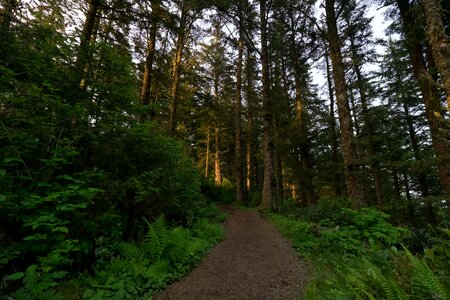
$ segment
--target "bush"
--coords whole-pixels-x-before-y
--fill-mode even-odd
[[[316,224],[293,218],[276,215],[269,216],[280,231],[292,241],[299,254],[308,258],[313,262],[316,276],[308,286],[305,299],[448,299],[449,295],[450,277],[449,267],[450,255],[447,231],[443,230],[442,235],[433,238],[434,242],[432,248],[426,249],[422,259],[417,255],[413,255],[401,242],[409,241],[411,233],[407,229],[393,226],[387,222],[389,216],[374,209],[367,208],[359,211],[348,209],[341,209],[332,220],[326,219]]]
[[[95,275],[90,281],[90,287],[83,293],[83,298],[88,299],[148,299],[156,291],[164,289],[171,282],[185,274],[191,267],[199,261],[212,246],[222,238],[224,232],[218,223],[211,223],[205,219],[198,220],[191,229],[180,227],[170,227],[161,215],[153,223],[149,223],[144,242],[140,243],[122,243],[117,246],[118,257],[103,269],[97,271]]]

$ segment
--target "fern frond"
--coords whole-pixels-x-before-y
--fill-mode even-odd
[[[183,263],[188,260],[191,255],[194,255],[188,251],[188,245],[192,238],[191,233],[187,230],[181,227],[177,227],[172,230],[170,234],[170,243],[167,248],[165,255],[169,260],[171,262],[175,264],[179,263]]]
[[[403,247],[407,257],[412,264],[415,271],[413,275],[417,282],[427,289],[431,293],[437,297],[437,299],[450,299],[450,296],[443,283],[439,279],[431,270],[426,263],[421,260],[413,255],[404,245]]]
[[[124,261],[142,263],[145,259],[145,252],[134,243],[130,242],[122,242],[117,245],[117,249],[119,254],[122,258]]]
[[[448,235],[449,238],[450,236],[450,230],[448,229],[443,228],[439,228],[441,231]]]
[[[395,279],[391,277],[387,277],[382,273],[381,269],[369,262],[370,261],[365,261],[366,266],[368,267],[367,271],[368,275],[372,276],[382,288],[388,299],[397,300],[404,300],[409,298],[406,293],[395,280]]]
[[[168,243],[169,239],[169,229],[167,224],[163,215],[158,216],[154,222],[148,225],[148,230],[144,242],[143,246],[144,250],[150,259],[154,261],[158,260],[161,256]]]

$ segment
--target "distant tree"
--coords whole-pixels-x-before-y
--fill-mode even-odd
[[[417,22],[417,16],[415,13],[417,7],[406,0],[396,0],[397,6],[399,10],[404,33],[405,35],[411,63],[413,68],[413,72],[418,82],[425,105],[426,112],[429,124],[434,151],[436,155],[440,181],[443,190],[445,194],[450,195],[450,161],[449,157],[450,149],[450,144],[446,136],[449,130],[448,123],[442,114],[443,110],[440,101],[440,97],[438,89],[427,65],[426,57],[424,53],[424,43],[418,38],[424,35],[423,23]],[[446,202],[450,214],[450,200]]]
[[[269,67],[270,67],[268,43],[268,26],[269,12],[266,0],[259,0],[260,15],[261,61],[262,74],[261,72],[262,88],[263,116],[263,158],[264,167],[263,192],[261,206],[267,209],[273,209],[275,204],[275,196],[276,182],[275,173],[274,150],[275,149],[274,140],[273,111],[274,106],[271,93],[270,72]]]
[[[359,97],[363,125],[359,131],[360,135],[361,152],[367,153],[365,159],[368,163],[372,174],[377,204],[381,207],[383,203],[382,180],[380,165],[376,158],[377,152],[376,146],[374,141],[375,137],[373,122],[371,119],[371,113],[369,105],[372,87],[370,83],[367,79],[368,75],[364,74],[363,70],[364,64],[375,62],[374,47],[368,46],[373,43],[371,27],[371,19],[366,17],[367,11],[366,5],[352,1],[347,1],[344,5],[343,16],[344,30],[343,34],[347,40],[349,64],[354,77],[354,83],[357,95],[352,95],[352,99]],[[355,125],[359,122],[356,118],[358,112],[354,111]],[[366,186],[366,191],[370,188]],[[359,153],[362,158],[362,153]]]
[[[344,171],[349,196],[353,203],[353,207],[358,208],[365,205],[365,196],[364,189],[361,182],[361,177],[357,159],[352,123],[351,114],[348,102],[347,87],[345,80],[344,67],[341,47],[342,43],[338,30],[337,21],[337,17],[334,0],[326,0],[326,6],[327,38],[329,44],[334,82],[334,86],[336,94],[340,125],[342,147],[344,159]]]

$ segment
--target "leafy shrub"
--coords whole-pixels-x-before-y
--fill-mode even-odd
[[[215,243],[221,239],[223,232],[220,225],[211,223],[205,219],[198,220],[192,229],[177,227],[170,228],[162,215],[152,223],[148,223],[148,231],[142,244],[131,243],[122,243],[117,246],[118,257],[111,262],[104,270],[97,270],[96,275],[91,281],[90,287],[84,293],[83,298],[88,299],[148,299],[154,292],[165,288],[167,284],[186,273]]]
[[[201,182],[201,192],[206,198],[208,202],[231,203],[235,201],[235,190],[231,184],[228,180],[224,178],[224,182],[222,186],[216,186],[213,180],[208,178],[207,179],[203,178]]]
[[[403,245],[400,251],[396,249],[410,234],[408,230],[393,226],[387,222],[389,216],[374,209],[364,209],[357,211],[343,208],[332,221],[328,219],[316,224],[309,223],[302,220],[276,215],[269,216],[280,231],[292,241],[299,254],[313,261],[316,277],[308,286],[305,299],[448,299],[450,282],[449,261],[449,240],[443,236],[436,238],[433,247],[426,249],[423,258],[414,255]],[[444,235],[448,231],[442,230]]]
[[[338,251],[351,252],[349,253],[364,252],[368,247],[380,247],[394,245],[400,242],[404,236],[408,233],[408,230],[400,227],[396,227],[387,222],[389,215],[383,213],[372,208],[364,208],[359,211],[348,209],[342,209],[340,215],[337,219],[335,228],[327,229],[321,231],[321,235],[326,241],[323,245],[327,245]],[[328,219],[325,223],[329,223]]]

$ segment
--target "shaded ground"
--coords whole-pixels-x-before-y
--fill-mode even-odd
[[[240,211],[231,206],[225,207],[230,215],[224,224],[225,234],[225,239],[213,249],[201,264],[194,269],[187,277],[169,286],[167,290],[155,296],[154,299],[161,300],[196,299],[194,300],[209,299],[298,299],[300,291],[304,288],[306,281],[306,270],[299,260],[291,246],[274,228],[269,222],[263,219],[254,211]]]

